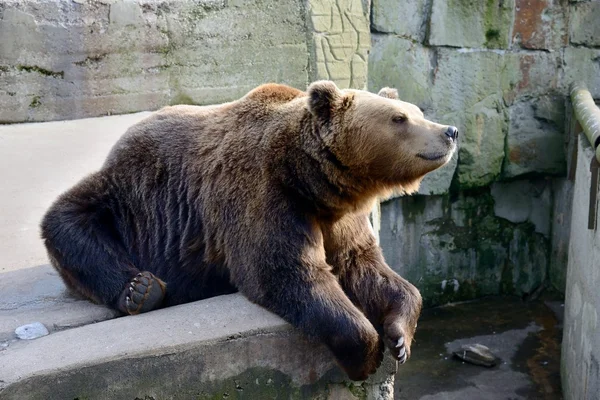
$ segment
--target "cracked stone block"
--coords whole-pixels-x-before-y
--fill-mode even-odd
[[[592,2],[580,3],[571,5],[570,15],[571,19],[569,26],[570,26],[570,37],[571,43],[581,45],[592,47],[596,46],[600,46],[600,2],[596,1],[590,1]]]
[[[502,176],[510,178],[533,172],[556,175],[564,175],[566,171],[566,162],[564,132],[564,104],[561,98],[557,96],[544,96],[533,100],[517,103],[509,108],[509,125],[506,146],[507,156],[504,161]]]
[[[323,79],[332,80],[341,88],[365,89],[367,82],[368,53],[371,46],[369,18],[368,12],[362,0],[310,0],[309,5],[309,12],[313,30],[312,34],[314,50],[314,57],[312,61],[314,72],[314,80]]]
[[[513,43],[527,49],[559,49],[567,45],[568,41],[567,28],[567,11],[563,4],[556,0],[516,0],[513,33]]]
[[[510,47],[510,35],[515,5],[515,0],[495,0],[483,1],[461,0],[433,0],[428,41],[429,45],[477,48],[499,48],[504,49]]]
[[[387,33],[392,33],[399,36],[422,42],[424,42],[427,26],[428,7],[429,9],[432,0],[407,0],[403,1],[389,0],[373,0],[372,7],[372,27],[376,32]]]

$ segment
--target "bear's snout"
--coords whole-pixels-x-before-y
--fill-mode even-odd
[[[456,141],[458,137],[458,130],[457,128],[453,126],[449,126],[447,130],[445,131],[445,135],[449,138],[454,141]]]

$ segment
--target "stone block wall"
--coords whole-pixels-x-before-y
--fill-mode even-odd
[[[7,0],[0,3],[0,123],[59,120],[152,110],[171,104],[214,104],[239,98],[253,88],[265,82],[278,82],[304,89],[309,82],[318,79],[333,79],[342,87],[364,88],[366,84],[367,58],[370,41],[368,5],[359,0],[284,0],[275,2],[208,0],[25,0]]]
[[[572,214],[572,228],[570,245],[568,249],[569,256],[566,288],[564,328],[561,358],[561,373],[563,392],[567,400],[590,399],[597,399],[600,393],[600,316],[600,246],[600,229],[592,230],[588,229],[589,200],[591,179],[590,164],[595,155],[586,137],[581,133],[578,142],[578,156],[576,161],[576,173]]]
[[[372,46],[370,55],[368,88],[373,92],[386,85],[398,88],[400,97],[421,106],[428,118],[457,126],[460,132],[460,149],[451,164],[425,178],[419,193],[427,197],[393,199],[382,205],[380,239],[385,252],[393,267],[416,282],[431,303],[470,298],[483,294],[510,293],[528,296],[550,287],[564,292],[570,214],[571,184],[563,178],[566,173],[565,98],[570,83],[576,79],[585,81],[594,97],[600,97],[600,51],[598,47],[600,20],[600,3],[596,1],[540,0],[499,0],[479,1],[457,0],[373,0],[371,20]]]

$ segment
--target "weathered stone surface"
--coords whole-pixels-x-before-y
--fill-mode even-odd
[[[433,0],[430,24],[430,30],[428,42],[432,45],[479,48],[485,47],[490,48],[508,48],[510,44],[510,34],[515,4],[515,0],[496,0],[482,1],[460,0]]]
[[[266,81],[276,81],[305,89],[308,79],[308,47],[305,6],[296,0],[287,0],[268,5],[251,2],[236,3],[206,0],[173,2],[166,1],[56,2],[30,0],[0,3],[0,111],[0,122],[35,121],[76,118],[156,109],[172,103],[215,103],[238,98],[252,88]]]
[[[429,112],[432,106],[431,89],[433,75],[429,72],[435,68],[435,50],[424,47],[409,40],[390,35],[372,34],[372,47],[369,59],[369,91],[376,92],[385,86],[397,88],[401,99],[418,105]]]
[[[561,2],[554,0],[516,0],[513,33],[513,43],[528,49],[559,49],[566,46],[568,40],[567,29],[567,11]]]
[[[507,116],[500,97],[490,96],[464,112],[445,117],[444,120],[454,124],[463,133],[460,137],[459,148],[459,161],[456,179],[461,188],[470,188],[484,186],[494,181],[500,175],[504,154],[504,145],[507,128]]]
[[[600,49],[590,49],[581,47],[579,48],[569,47],[564,50],[564,76],[563,80],[566,86],[576,81],[581,81],[585,82],[588,89],[594,98],[600,98]]]
[[[564,175],[566,171],[566,164],[564,130],[564,103],[561,98],[548,96],[544,96],[531,101],[513,104],[509,110],[510,122],[506,144],[506,156],[503,167],[503,177],[514,177],[528,173],[534,172],[558,175]]]
[[[340,88],[348,88],[365,89],[367,84],[368,56],[370,45],[370,35],[369,12],[361,0],[309,0],[309,9],[310,19],[312,26],[313,52],[310,63],[313,67],[313,80],[322,79],[334,80]],[[267,60],[271,61],[267,56]]]
[[[551,227],[552,197],[552,189],[550,181],[543,179],[532,181],[526,181],[522,180],[505,183],[501,182],[497,182],[491,185],[491,193],[494,200],[494,212],[497,217],[503,218],[513,223],[522,223],[528,221],[534,225],[535,231],[549,238]]]
[[[431,0],[407,0],[403,1],[389,0],[373,0],[372,5],[372,27],[376,32],[387,33],[393,33],[402,37],[409,38],[421,42],[425,39],[425,35],[427,26],[427,19]]]
[[[594,46],[600,46],[600,2],[596,1],[587,2],[571,5],[570,14],[570,39],[571,43],[593,47]]]
[[[559,71],[562,61],[559,53],[555,52],[516,52],[514,53],[505,53],[502,57],[501,86],[505,103],[509,105],[520,100],[544,95],[560,90]]]
[[[449,196],[415,196],[398,198],[381,204],[381,219],[380,242],[387,261],[391,267],[419,288],[427,305],[435,305],[449,302],[476,298],[481,296],[501,293],[522,295],[534,291],[546,278],[549,244],[542,234],[536,233],[533,224],[529,222],[514,224],[503,218],[494,217],[494,199],[485,189],[471,195],[460,194],[458,199],[451,201]]]
[[[493,51],[483,51],[475,50],[439,48],[435,59],[431,92],[436,114],[443,115],[450,113],[463,112],[470,109],[476,104],[493,95],[501,93],[504,79],[504,58],[501,53]]]

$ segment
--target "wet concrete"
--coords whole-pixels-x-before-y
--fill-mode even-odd
[[[562,302],[546,295],[547,298],[529,302],[510,297],[497,297],[425,310],[419,322],[411,359],[408,363],[400,367],[396,377],[396,400],[441,400],[458,399],[501,400],[534,399],[555,400],[562,399],[560,384],[560,346],[562,331]],[[452,357],[452,353],[462,345],[476,343],[486,345],[501,359],[497,366],[490,368],[472,365]]]

